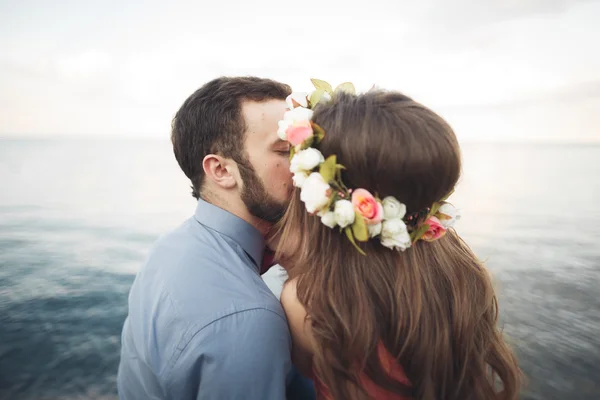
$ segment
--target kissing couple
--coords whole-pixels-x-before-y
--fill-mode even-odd
[[[155,243],[130,289],[117,382],[120,399],[224,400],[339,399],[487,399],[518,399],[522,379],[518,363],[498,327],[498,303],[489,273],[453,228],[459,213],[448,201],[461,175],[460,147],[452,128],[436,113],[402,93],[374,88],[358,95],[350,82],[334,88],[328,83],[314,78],[312,93],[293,93],[289,85],[256,77],[220,77],[205,84],[185,101],[173,119],[171,137],[175,159],[190,182],[197,206],[193,216]]]

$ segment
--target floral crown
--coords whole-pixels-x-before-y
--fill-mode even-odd
[[[404,251],[418,240],[431,241],[441,238],[460,216],[455,208],[445,201],[452,192],[429,208],[407,215],[405,205],[391,195],[382,199],[363,188],[350,189],[343,183],[341,173],[345,167],[337,162],[336,156],[332,155],[325,159],[322,153],[315,147],[324,139],[326,133],[320,126],[311,120],[315,106],[320,102],[327,102],[339,91],[355,94],[355,89],[352,83],[341,83],[334,91],[329,83],[316,79],[311,79],[315,89],[311,94],[293,92],[286,100],[290,109],[279,123],[278,136],[292,145],[290,156],[290,170],[293,174],[293,185],[301,189],[300,198],[309,213],[320,217],[322,223],[330,228],[339,227],[361,254],[366,255],[357,243],[377,237],[383,246],[393,249]]]

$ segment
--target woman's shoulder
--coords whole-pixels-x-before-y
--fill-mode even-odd
[[[297,278],[293,278],[295,279],[291,279],[284,283],[281,293],[280,300],[284,308],[289,308],[295,310],[299,307],[305,308],[300,304],[297,298]]]
[[[314,352],[314,342],[310,320],[307,317],[307,312],[304,306],[299,300],[297,294],[297,279],[293,279],[285,283],[280,300],[285,312],[293,342],[292,358],[295,365],[305,376],[312,376],[312,355]]]
[[[298,336],[303,339],[309,332],[310,327],[307,321],[307,313],[305,308],[299,300],[297,296],[297,279],[292,279],[285,283],[282,290],[280,300],[285,312],[290,328],[294,337]]]

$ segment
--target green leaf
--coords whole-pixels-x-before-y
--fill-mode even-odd
[[[429,224],[423,224],[415,231],[414,231],[410,234],[411,240],[413,244],[417,241],[429,230],[430,226]]]
[[[336,156],[331,154],[320,166],[319,173],[322,175],[324,180],[328,183],[334,180],[335,176],[336,166]]]
[[[433,204],[431,210],[429,214],[429,217],[433,216],[436,214],[443,203],[439,202],[437,202]]]
[[[355,248],[357,249],[359,253],[365,256],[366,256],[366,254],[356,243],[353,236],[352,230],[350,227],[346,227],[344,230],[346,234],[346,235]]]
[[[336,179],[340,182],[340,186],[343,187],[342,182],[342,170],[346,169],[345,168],[344,166],[340,164],[336,164],[335,169],[336,167]]]
[[[311,126],[313,130],[314,137],[317,139],[317,144],[321,142],[325,136],[325,131],[317,124],[311,121]]]
[[[290,154],[289,158],[291,162],[292,157],[293,158],[295,154],[295,147],[292,146],[290,149]]]
[[[333,94],[333,90],[331,86],[328,82],[321,80],[313,78],[311,78],[311,81],[316,89],[321,89],[325,92],[327,92],[332,95]]]
[[[352,225],[352,232],[357,241],[365,242],[369,240],[369,235],[367,226],[365,221],[363,217],[359,214],[355,212],[355,219]]]
[[[356,91],[354,85],[350,82],[345,82],[343,83],[342,83],[336,87],[335,92],[340,91],[342,91],[351,94],[356,94]]]
[[[339,185],[342,189],[346,190],[345,186],[343,185],[342,176],[342,170],[346,168],[344,166],[340,164],[336,164],[336,168],[335,175]],[[351,197],[350,194],[351,193],[347,193],[349,199]]]
[[[451,191],[440,200],[440,202],[444,202],[445,201],[454,193],[454,189],[451,190]]]
[[[302,144],[301,146],[301,150],[304,150],[309,148],[312,147],[312,146],[314,142],[314,136],[307,138]]]
[[[319,102],[322,98],[325,93],[325,89],[316,89],[310,96],[309,103],[310,101],[310,108],[313,109]]]

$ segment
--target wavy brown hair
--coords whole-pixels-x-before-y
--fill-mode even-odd
[[[277,258],[290,271],[290,278],[297,278],[297,297],[306,309],[314,338],[313,370],[335,399],[361,399],[369,397],[360,384],[360,377],[365,375],[379,386],[397,394],[423,400],[517,399],[521,384],[521,373],[514,355],[498,327],[498,303],[488,271],[454,230],[450,229],[445,236],[434,242],[419,241],[404,253],[383,247],[376,238],[360,245],[368,256],[360,255],[340,230],[326,228],[318,218],[307,213],[297,191],[281,223]],[[409,213],[429,207],[455,187],[461,172],[460,148],[452,129],[440,116],[406,96],[395,92],[371,91],[361,95],[337,94],[331,102],[317,107],[312,119],[326,131],[326,137],[318,146],[325,157],[335,154],[344,166],[343,179],[348,187],[366,189],[383,197],[394,196],[406,205]],[[386,374],[378,356],[377,347],[380,342],[402,367],[410,383],[410,387],[393,380]]]

